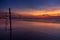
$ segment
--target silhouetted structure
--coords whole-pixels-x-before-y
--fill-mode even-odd
[[[11,19],[11,9],[9,7],[9,16],[10,28],[10,40],[12,40],[12,30]]]

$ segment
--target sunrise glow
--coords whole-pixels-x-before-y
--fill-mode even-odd
[[[50,16],[56,16],[60,15],[60,9],[52,9],[48,10],[34,10],[22,11],[17,11],[17,14],[27,15],[31,15],[35,16],[44,15],[46,14]]]

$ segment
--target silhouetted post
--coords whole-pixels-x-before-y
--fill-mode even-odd
[[[12,30],[11,19],[11,9],[9,7],[9,17],[10,29],[10,40],[12,40]]]

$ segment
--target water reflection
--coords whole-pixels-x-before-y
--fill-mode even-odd
[[[14,22],[13,20],[12,24],[13,28],[20,29],[20,28],[24,28],[28,30],[33,30],[42,32],[55,33],[60,33],[59,30],[60,32],[60,24],[54,23],[50,23],[38,22],[33,22],[29,21],[31,22],[27,21],[16,21]]]
[[[22,33],[23,34],[23,37],[22,38],[24,38],[24,36],[27,37],[26,39],[28,38],[28,36],[26,36],[26,35],[32,35],[33,36],[35,34],[36,37],[38,37],[38,38],[36,38],[36,40],[39,39],[42,40],[46,38],[46,40],[50,40],[51,39],[51,40],[56,40],[60,38],[60,24],[59,23],[31,22],[31,21],[17,21],[15,20],[15,21],[12,21],[12,25],[15,32],[12,32],[17,34],[17,33]],[[39,38],[42,37],[43,39]],[[40,35],[39,37],[38,35]],[[29,38],[31,37],[29,36]],[[48,39],[49,37],[50,39]],[[31,34],[31,33],[33,33]],[[25,34],[25,35],[24,34]],[[37,35],[37,36],[36,35]],[[45,38],[44,38],[45,37]]]
[[[19,40],[17,39],[22,40],[59,40],[60,38],[60,24],[58,23],[49,23],[41,22],[37,22],[25,21],[16,20],[12,20],[12,24],[13,34],[12,32],[13,36],[13,40]],[[7,26],[8,26],[9,29],[9,22]],[[2,25],[5,23],[1,24]]]

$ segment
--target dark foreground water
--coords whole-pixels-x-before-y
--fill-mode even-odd
[[[12,30],[13,28],[12,33],[12,40],[60,40],[60,24],[58,23],[50,23],[40,22],[36,22],[26,21],[12,20]],[[5,24],[4,22],[6,21],[1,20],[0,23],[0,40],[9,40],[9,23]],[[7,26],[6,27],[6,25],[7,25]]]

